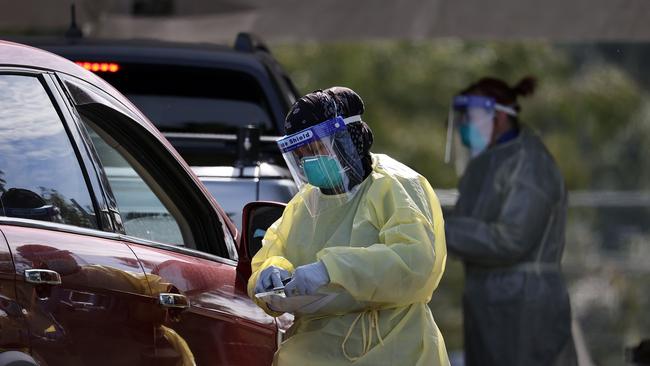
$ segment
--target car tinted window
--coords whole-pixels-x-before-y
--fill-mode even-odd
[[[116,72],[104,72],[101,76],[124,94],[142,111],[152,120],[161,131],[168,132],[235,133],[239,127],[250,125],[258,126],[266,134],[278,135],[271,118],[267,101],[261,86],[251,75],[234,70],[148,64],[122,63]]]
[[[133,167],[116,148],[112,147],[97,131],[93,124],[89,122],[88,118],[82,114],[82,118],[103,166],[117,204],[126,234],[135,237],[175,245],[184,245],[182,234],[178,222],[166,207]]]
[[[63,124],[48,95],[37,77],[14,75],[0,75],[0,215],[6,216],[62,223],[90,228],[97,228],[97,216],[78,160]]]

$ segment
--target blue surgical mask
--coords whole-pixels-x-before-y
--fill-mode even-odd
[[[459,133],[463,144],[470,149],[472,157],[475,157],[487,148],[491,138],[493,127],[492,118],[482,118],[478,120],[470,120],[464,123],[459,126]]]
[[[306,157],[302,159],[303,170],[308,182],[312,185],[320,188],[331,189],[342,186],[343,180],[342,170],[338,160],[330,156],[313,156],[311,157]]]
[[[461,138],[462,143],[467,147],[471,149],[476,149],[480,150],[484,149],[487,145],[487,139],[482,135],[480,131],[475,124],[471,123],[466,123],[460,126],[459,131]]]

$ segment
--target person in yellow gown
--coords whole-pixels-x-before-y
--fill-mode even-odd
[[[443,338],[427,305],[444,272],[446,257],[444,225],[440,204],[428,181],[415,171],[385,155],[370,153],[372,130],[360,119],[365,107],[358,94],[348,88],[336,87],[305,95],[292,106],[285,121],[286,136],[277,142],[300,190],[288,204],[282,216],[266,231],[262,247],[252,260],[252,275],[248,283],[249,296],[269,314],[277,316],[286,311],[258,299],[255,295],[283,286],[287,296],[322,296],[326,301],[294,311],[295,321],[275,355],[274,365],[449,365]]]

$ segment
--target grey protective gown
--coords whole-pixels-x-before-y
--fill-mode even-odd
[[[486,150],[470,162],[459,186],[460,197],[452,215],[445,220],[448,251],[465,262],[466,280],[463,301],[466,364],[470,366],[509,365],[567,365],[576,364],[575,350],[571,334],[571,319],[569,298],[560,269],[560,262],[564,246],[566,211],[566,192],[563,179],[553,159],[539,138],[529,129],[523,128],[515,139]]]

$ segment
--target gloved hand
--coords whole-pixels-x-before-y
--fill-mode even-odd
[[[291,274],[286,270],[276,266],[270,266],[261,271],[256,283],[254,291],[256,294],[269,291],[276,287],[282,287],[283,285],[282,281],[287,279],[291,277]]]
[[[322,261],[319,261],[309,264],[297,267],[290,282],[285,285],[285,293],[287,296],[306,295],[310,295],[316,292],[317,289],[329,283],[330,279],[326,268]]]

